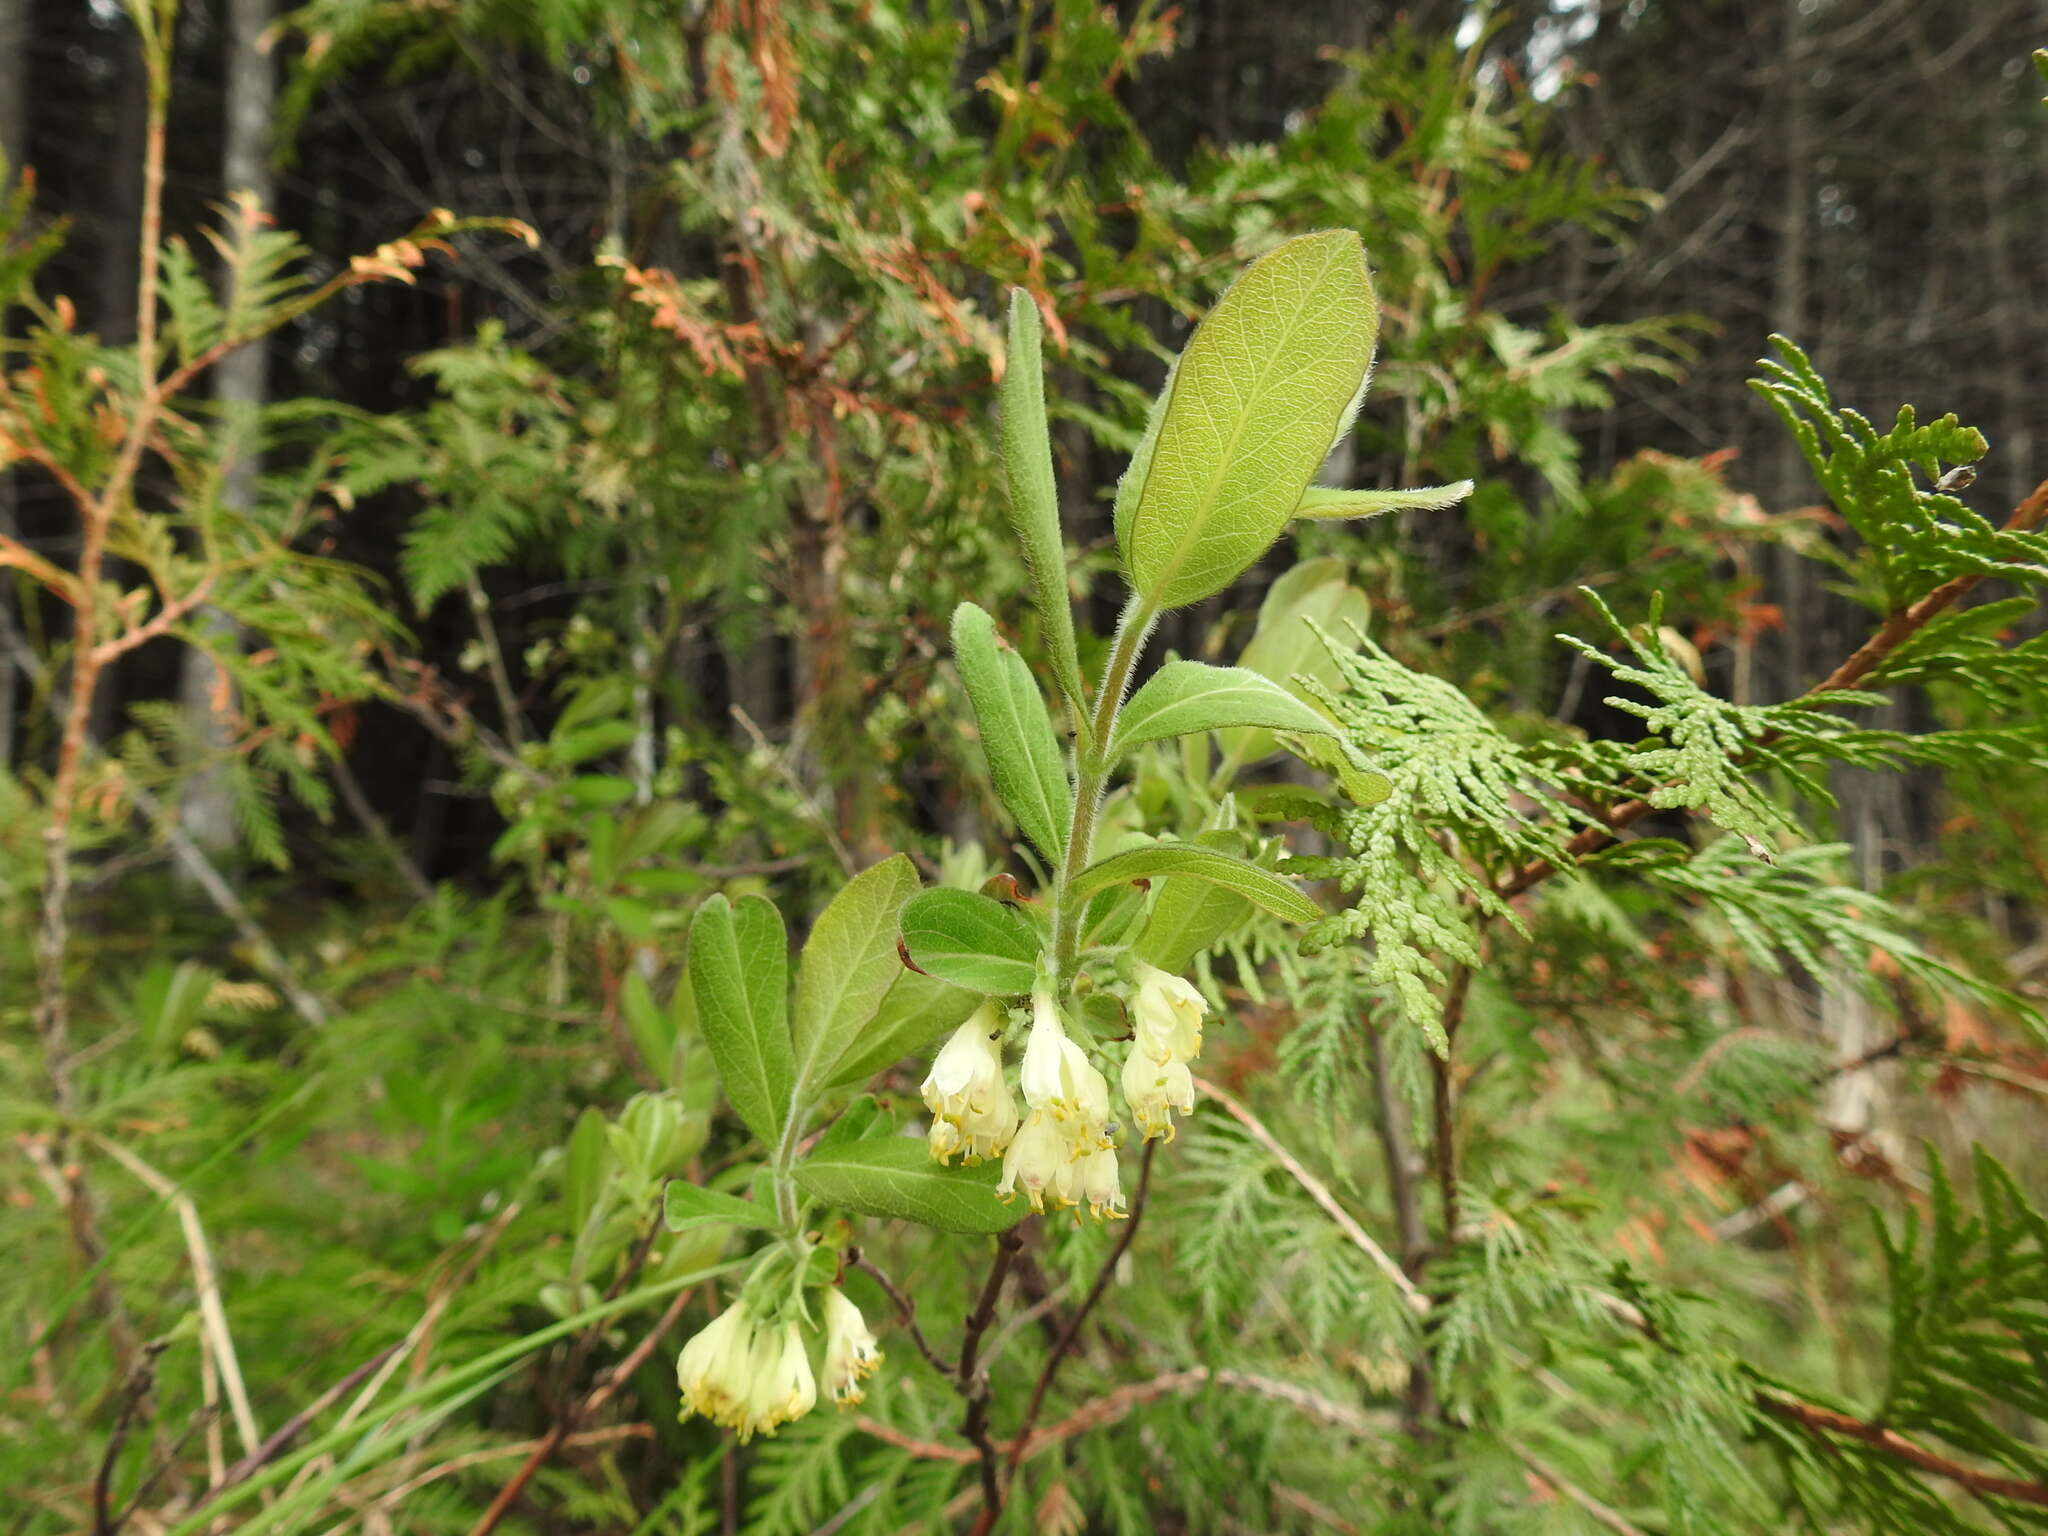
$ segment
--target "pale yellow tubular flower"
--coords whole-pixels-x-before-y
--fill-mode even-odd
[[[1195,1104],[1191,1072],[1185,1063],[1176,1060],[1158,1061],[1148,1055],[1141,1045],[1134,1043],[1122,1070],[1121,1081],[1124,1097],[1145,1140],[1162,1136],[1171,1140],[1175,1130],[1171,1112],[1191,1113]]]
[[[1063,1071],[1064,1048],[1070,1044],[1049,992],[1039,988],[1032,994],[1033,1021],[1024,1052],[1020,1075],[1020,1086],[1030,1110],[1048,1112],[1056,1118],[1065,1118],[1072,1110]]]
[[[1137,1048],[1157,1061],[1191,1062],[1199,1053],[1202,1045],[1202,1021],[1207,1009],[1206,1001],[1192,982],[1141,962],[1137,968],[1139,984],[1132,1002]]]
[[[752,1388],[757,1328],[743,1300],[733,1304],[687,1342],[678,1357],[678,1382],[682,1396],[681,1418],[699,1413],[724,1426],[740,1427]]]
[[[772,1434],[780,1425],[808,1414],[816,1402],[816,1384],[798,1324],[792,1320],[778,1329],[763,1329],[758,1332],[753,1358],[754,1379],[739,1432],[743,1441],[758,1432]]]
[[[823,1367],[823,1385],[835,1404],[843,1406],[861,1403],[864,1395],[859,1383],[877,1368],[883,1356],[858,1307],[837,1288],[826,1290],[823,1305],[826,1343]]]
[[[1004,1083],[1000,1047],[1002,1016],[993,1002],[985,1002],[951,1035],[936,1057],[921,1089],[924,1103],[934,1117],[928,1138],[933,1159],[947,1164],[956,1153],[971,1165],[1000,1154],[1016,1131],[1017,1117],[1015,1103]]]
[[[1121,1219],[1127,1214],[1121,1185],[1118,1159],[1113,1149],[1103,1148],[1078,1161],[1081,1191],[1087,1202],[1090,1214],[1099,1219]]]
[[[963,1160],[969,1167],[1002,1155],[1018,1131],[1019,1117],[1014,1097],[1004,1088],[998,1094],[992,1108],[968,1127],[963,1147]]]
[[[996,1192],[1007,1199],[1021,1187],[1034,1211],[1044,1211],[1046,1193],[1071,1160],[1066,1139],[1045,1110],[1033,1108],[1005,1152],[1002,1176]]]
[[[1109,1089],[1105,1077],[1089,1060],[1084,1051],[1070,1039],[1064,1039],[1062,1047],[1062,1072],[1075,1108],[1075,1117],[1082,1124],[1077,1139],[1089,1144],[1107,1146],[1106,1126],[1110,1113]]]
[[[955,1121],[935,1115],[928,1130],[928,1146],[933,1160],[943,1164],[949,1164],[952,1157],[962,1151],[967,1142]]]

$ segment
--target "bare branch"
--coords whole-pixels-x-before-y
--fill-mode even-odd
[[[898,1317],[920,1354],[942,1378],[960,1387],[959,1366],[938,1355],[925,1336],[916,1319],[913,1301],[862,1251],[856,1247],[845,1250],[845,1262],[869,1275],[883,1291],[897,1311]]]
[[[1336,1200],[1330,1189],[1306,1169],[1241,1102],[1210,1080],[1197,1078],[1195,1084],[1199,1091],[1213,1099],[1242,1124],[1332,1219],[1347,1238],[1390,1280],[1409,1307],[1419,1315],[1428,1313],[1431,1303],[1409,1276]]]

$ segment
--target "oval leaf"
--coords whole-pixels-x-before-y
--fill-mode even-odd
[[[715,1225],[737,1225],[770,1230],[779,1224],[772,1208],[677,1179],[668,1182],[664,1194],[664,1222],[670,1232],[680,1232]]]
[[[787,1020],[787,940],[780,915],[772,904],[757,896],[745,896],[734,908],[721,893],[705,901],[692,923],[687,976],[705,1040],[731,1103],[749,1129],[764,1143],[773,1144],[780,1133],[790,1101],[795,1072]]]
[[[901,968],[881,1005],[831,1071],[823,1086],[829,1089],[862,1082],[883,1068],[920,1050],[964,1021],[979,1003],[983,995],[915,971]]]
[[[1218,883],[1181,875],[1162,881],[1142,933],[1131,949],[1140,959],[1176,975],[1186,971],[1193,960],[1242,926],[1253,915],[1253,904],[1243,895]],[[1243,845],[1234,833],[1217,831],[1199,834],[1200,845],[1221,851]]]
[[[1039,936],[1025,917],[994,898],[949,888],[921,891],[904,905],[902,916],[902,939],[912,962],[927,975],[977,993],[1010,996],[1028,992],[1038,976]]]
[[[1083,900],[1112,885],[1142,879],[1182,876],[1208,881],[1232,890],[1275,915],[1295,923],[1313,922],[1323,916],[1321,909],[1289,881],[1261,867],[1231,855],[1185,843],[1159,843],[1116,854],[1084,870],[1073,882],[1073,899]]]
[[[1331,231],[1292,239],[1251,265],[1198,326],[1169,381],[1167,400],[1142,465],[1133,459],[1130,511],[1118,517],[1132,585],[1147,608],[1172,608],[1201,600],[1228,585],[1269,547],[1292,517],[1363,389],[1377,337],[1377,307],[1358,236],[1352,231]]]
[[[1371,625],[1372,607],[1366,594],[1348,581],[1344,562],[1332,558],[1298,564],[1275,582],[1261,606],[1254,635],[1238,659],[1238,666],[1259,674],[1301,696],[1305,696],[1295,677],[1305,675],[1327,684],[1335,684],[1339,665],[1308,620],[1341,637],[1354,624],[1362,633]],[[1278,742],[1268,730],[1233,730],[1222,738],[1225,783],[1239,767],[1277,750]]]
[[[1072,818],[1072,796],[1063,755],[1040,690],[1023,658],[999,640],[992,618],[974,603],[962,603],[953,615],[952,634],[956,662],[973,707],[985,756],[999,797],[1026,835],[1055,864],[1062,857]]]
[[[794,1081],[791,1113],[800,1113],[809,1091],[820,1084],[875,1013],[903,969],[896,947],[901,909],[921,882],[908,856],[898,854],[862,872],[842,888],[819,917],[804,945],[797,979],[794,1013]]]
[[[1191,733],[1240,727],[1259,727],[1307,734],[1334,735],[1334,726],[1317,711],[1268,678],[1244,668],[1216,667],[1189,660],[1169,660],[1125,705],[1118,718],[1112,757],[1142,743]]]
[[[796,1182],[806,1193],[831,1206],[886,1218],[908,1220],[953,1233],[986,1234],[1004,1231],[1028,1213],[1024,1202],[1006,1203],[994,1192],[1001,1168],[990,1162],[975,1168],[949,1168],[933,1162],[924,1140],[894,1136],[821,1147],[793,1170]]]

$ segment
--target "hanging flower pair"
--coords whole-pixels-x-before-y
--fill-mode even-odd
[[[759,1318],[743,1298],[736,1301],[685,1344],[678,1358],[678,1381],[682,1396],[682,1419],[698,1413],[736,1431],[743,1442],[757,1433],[771,1434],[783,1424],[808,1414],[816,1404],[820,1381],[813,1372],[801,1325],[795,1319],[778,1324]],[[860,1382],[878,1367],[882,1355],[858,1308],[839,1289],[824,1291],[822,1385],[835,1404],[846,1406],[862,1401]]]

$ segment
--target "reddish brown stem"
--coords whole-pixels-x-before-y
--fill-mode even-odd
[[[1951,579],[1906,608],[1889,615],[1879,629],[1827,676],[1799,697],[1807,699],[1854,688],[1902,644],[1981,582],[1981,574],[1968,574]],[[1582,830],[1568,842],[1559,861],[1537,858],[1526,863],[1494,885],[1495,893],[1506,900],[1520,895],[1560,870],[1574,865],[1612,840],[1619,832],[1649,816],[1655,808],[1643,799],[1632,799],[1598,813],[1601,825]],[[2008,517],[2003,528],[2010,532],[2029,531],[2048,517],[2048,480],[2042,481]]]
[[[1051,1385],[1077,1343],[1082,1328],[1104,1294],[1118,1266],[1134,1240],[1145,1209],[1158,1141],[1147,1139],[1142,1156],[1139,1177],[1128,1218],[1096,1276],[1090,1290],[1056,1342],[1036,1382],[1028,1405],[1016,1433],[1008,1464],[1013,1475],[1023,1456]]]
[[[1758,1407],[1819,1436],[1835,1435],[1858,1441],[1882,1453],[1953,1482],[1975,1494],[2048,1507],[2048,1483],[2003,1477],[1981,1472],[1935,1454],[1893,1430],[1839,1412],[1768,1392],[1757,1394]]]

